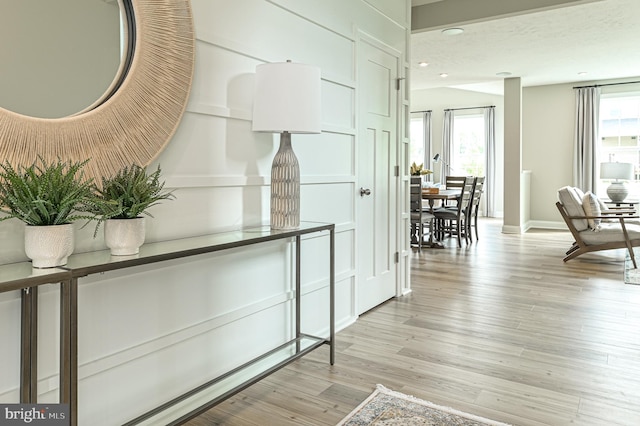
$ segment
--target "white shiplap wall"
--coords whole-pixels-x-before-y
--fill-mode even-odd
[[[154,219],[148,221],[148,240],[165,240],[269,222],[269,178],[271,162],[278,145],[278,136],[251,132],[253,75],[259,63],[288,60],[316,65],[322,68],[323,134],[292,136],[301,169],[302,220],[332,222],[337,224],[336,256],[337,328],[342,328],[356,320],[356,222],[355,217],[357,120],[356,71],[357,38],[360,31],[407,54],[410,1],[388,0],[192,0],[196,32],[196,68],[190,101],[178,131],[158,160],[169,187],[176,189],[177,200],[165,203],[153,209]],[[104,425],[119,424],[167,399],[239,364],[289,337],[291,247],[285,243],[271,243],[262,246],[89,277],[80,281],[80,394],[80,424]],[[325,336],[328,332],[328,237],[307,237],[303,242],[303,330]],[[42,304],[40,386],[42,400],[55,400],[57,388],[56,338],[57,292],[54,286],[43,287]],[[10,401],[17,397],[17,356],[3,345],[0,355],[16,368],[0,365],[0,401]],[[0,295],[0,331],[17,348],[17,330],[4,324],[17,324],[18,294]],[[0,223],[0,236],[15,249],[0,251],[0,255],[14,261],[22,243],[21,225]],[[85,251],[103,247],[101,238],[91,239],[92,229],[78,229],[77,251]],[[408,266],[405,248],[397,287],[407,292]],[[399,150],[404,159],[408,135],[403,136]],[[402,111],[409,111],[406,99]]]

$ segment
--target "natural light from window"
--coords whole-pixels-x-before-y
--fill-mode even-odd
[[[409,164],[415,163],[419,165],[425,163],[425,156],[424,147],[425,143],[424,136],[424,120],[422,115],[418,116],[412,116],[410,120],[410,141]],[[424,167],[428,168],[428,165]]]
[[[463,115],[454,117],[454,134],[452,152],[453,153],[450,165],[452,175],[485,176],[485,144],[484,117],[480,114],[474,114],[472,115]]]
[[[600,104],[600,141],[599,158],[601,162],[611,162],[632,163],[634,167],[634,181],[628,183],[630,192],[627,199],[640,199],[639,167],[640,161],[640,147],[637,142],[640,134],[640,94],[613,95],[603,95]],[[610,183],[599,178],[596,191],[598,196],[606,199],[606,189]]]

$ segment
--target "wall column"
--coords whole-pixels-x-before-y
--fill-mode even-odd
[[[522,155],[522,93],[521,78],[508,78],[504,80],[504,204],[503,233],[521,233],[522,226],[521,185]]]

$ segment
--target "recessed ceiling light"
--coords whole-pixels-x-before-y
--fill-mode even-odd
[[[422,61],[423,62],[419,62],[418,65],[421,67],[426,67],[430,64],[428,62]]]
[[[583,76],[588,75],[588,72],[579,72],[578,74],[579,76]]]
[[[497,76],[504,77],[512,75],[512,73],[510,72],[506,72],[506,71],[504,72],[500,72],[496,73]]]
[[[448,74],[446,73],[442,73],[439,75],[443,78],[449,77],[448,76]]]
[[[452,36],[458,35],[464,32],[464,29],[460,28],[449,28],[442,30],[442,32],[443,35]]]

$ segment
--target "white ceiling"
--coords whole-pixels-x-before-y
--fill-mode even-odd
[[[590,3],[502,18],[482,22],[459,25],[466,30],[462,34],[454,36],[444,36],[440,29],[411,34],[411,89],[449,87],[493,93],[502,93],[503,78],[495,75],[500,72],[510,72],[512,77],[521,77],[523,86],[532,86],[565,83],[584,82],[640,76],[640,0],[603,0]],[[413,6],[448,0],[412,0]],[[425,68],[417,67],[420,61],[427,61],[430,65]],[[440,78],[440,73],[448,73],[448,78]]]

